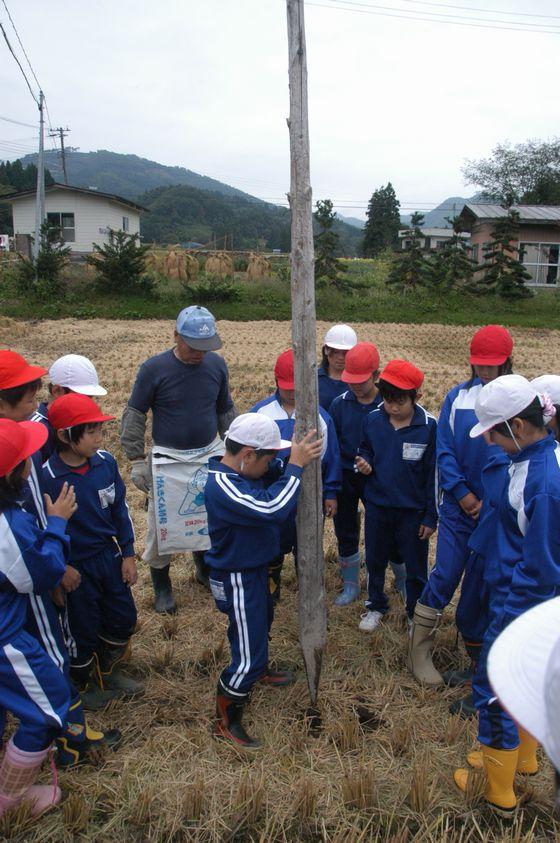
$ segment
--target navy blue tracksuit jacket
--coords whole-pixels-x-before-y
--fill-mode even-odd
[[[365,420],[359,453],[372,467],[372,473],[366,477],[364,493],[366,504],[366,564],[368,571],[368,609],[385,613],[389,605],[384,590],[385,568],[394,549],[407,569],[407,610],[410,618],[427,579],[428,542],[418,539],[418,531],[421,525],[435,528],[437,524],[435,472],[436,458],[435,452],[437,423],[435,418],[419,405],[415,405],[413,417],[407,427],[395,429],[383,405],[370,413]]]

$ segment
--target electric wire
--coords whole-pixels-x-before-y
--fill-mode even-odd
[[[560,19],[560,15],[547,15],[535,13],[505,11],[493,9],[488,9],[435,2],[429,2],[429,0],[401,0],[401,2],[434,7],[442,7],[454,9],[502,15],[506,16],[523,17],[546,19]]]
[[[35,125],[27,123],[10,118],[4,117],[5,116],[0,116],[0,120],[5,122],[12,123],[12,124],[35,129],[36,127]]]
[[[8,38],[4,28],[0,21],[0,29],[8,47],[8,48],[21,71],[30,93],[37,106],[39,106],[39,102],[33,91],[33,90],[23,67],[14,51]]]

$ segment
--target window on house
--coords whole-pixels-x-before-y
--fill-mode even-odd
[[[471,248],[471,259],[477,263],[479,262],[479,244],[473,244]]]
[[[50,226],[57,227],[61,229],[63,241],[68,243],[75,242],[75,215],[71,213],[48,212],[47,215],[47,220]]]
[[[558,281],[560,260],[560,244],[546,243],[534,243],[522,242],[520,245],[520,261],[531,276],[531,280],[527,283],[543,286],[550,285],[557,285]]]
[[[123,216],[122,219],[122,229],[123,231],[128,233],[129,231],[129,219],[127,216]]]

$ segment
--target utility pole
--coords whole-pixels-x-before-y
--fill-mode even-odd
[[[64,181],[67,186],[68,180],[66,165],[66,153],[64,143],[64,139],[70,131],[68,127],[64,130],[61,126],[49,132],[49,137],[54,138],[58,137],[60,141],[61,157]]]
[[[312,194],[310,179],[306,53],[303,0],[287,0],[289,60],[290,115],[288,123],[290,138],[291,176],[289,200],[291,211],[291,286],[296,412],[295,436],[299,439],[311,428],[320,433],[318,399],[313,231],[312,226]],[[318,459],[304,469],[297,515],[297,550],[299,581],[299,615],[300,637],[312,706],[317,701],[323,652],[326,641],[326,600],[324,580],[322,490],[321,466]]]
[[[39,91],[39,103],[38,105],[40,118],[39,129],[39,146],[37,170],[36,204],[35,223],[35,237],[33,247],[33,257],[36,262],[40,250],[41,228],[45,215],[44,168],[44,96],[42,91]]]

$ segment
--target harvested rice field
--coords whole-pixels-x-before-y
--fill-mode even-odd
[[[227,657],[226,618],[216,610],[210,595],[195,582],[191,557],[176,557],[172,574],[180,613],[170,618],[152,613],[149,573],[143,564],[134,590],[141,624],[133,642],[132,672],[146,682],[146,694],[134,701],[118,704],[90,720],[98,726],[117,726],[125,737],[119,750],[97,760],[99,764],[61,773],[60,782],[66,797],[61,809],[36,822],[21,813],[0,823],[0,838],[15,841],[212,841],[330,841],[334,843],[438,841],[540,841],[560,839],[560,827],[552,821],[552,772],[544,757],[539,775],[520,785],[523,805],[512,825],[503,824],[478,805],[480,780],[467,798],[454,789],[452,772],[475,742],[476,724],[451,717],[447,708],[462,690],[425,690],[415,683],[406,670],[406,624],[404,611],[387,575],[392,610],[374,635],[357,631],[363,602],[339,610],[331,605],[339,586],[334,539],[330,525],[325,534],[326,578],[329,605],[328,644],[324,659],[320,698],[322,729],[314,732],[305,716],[309,702],[298,642],[296,577],[291,559],[285,567],[281,602],[277,608],[271,643],[272,663],[295,671],[298,680],[289,689],[256,689],[246,715],[247,728],[265,744],[257,755],[241,754],[214,741],[210,735],[216,679]],[[140,362],[171,345],[173,324],[166,321],[59,321],[26,323],[0,320],[0,343],[24,354],[33,363],[47,365],[66,352],[89,355],[109,393],[101,406],[120,417]],[[426,374],[422,404],[436,413],[447,389],[468,375],[468,345],[473,329],[438,325],[357,324],[359,338],[377,343],[383,361],[396,356],[412,359]],[[274,358],[291,342],[289,322],[219,323],[235,403],[241,412],[272,391]],[[559,331],[513,329],[515,370],[528,376],[558,370]],[[468,664],[458,645],[450,608],[438,637],[436,663],[441,669]],[[129,484],[129,501],[137,533],[137,551],[143,550],[144,496]],[[126,482],[130,472],[119,446],[117,423],[106,425],[105,446],[117,456]],[[329,327],[319,323],[319,337]]]

